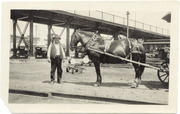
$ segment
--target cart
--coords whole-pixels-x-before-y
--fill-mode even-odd
[[[88,50],[89,50],[103,54],[113,57],[118,58],[124,61],[140,65],[150,68],[157,70],[157,75],[159,79],[163,84],[168,85],[169,83],[169,55],[168,53],[166,59],[164,59],[164,62],[162,64],[161,63],[159,67],[155,67],[155,66],[143,63],[138,62],[125,58],[111,54],[106,52],[100,51],[91,47],[89,47]]]
[[[164,61],[160,66],[160,70],[158,70],[157,74],[160,81],[165,84],[168,85],[169,83],[169,57],[170,49],[166,47],[166,49],[164,49],[163,54],[165,56],[161,57]]]
[[[66,68],[66,72],[70,72],[70,70],[73,75],[75,72],[76,72],[80,74],[82,74],[84,68],[83,68],[80,66],[75,65],[71,64],[68,64]]]
[[[84,68],[81,66],[83,65],[81,61],[77,61],[77,59],[71,58],[69,58],[68,63],[66,67],[66,72],[70,72],[70,70],[73,75],[75,72],[76,72],[80,74],[82,74]]]

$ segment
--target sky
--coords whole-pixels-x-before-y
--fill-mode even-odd
[[[128,11],[130,12],[129,19],[134,20],[145,23],[155,26],[160,27],[165,29],[169,29],[170,27],[170,23],[168,23],[164,20],[161,18],[169,12],[142,12]],[[38,44],[46,44],[44,43],[48,42],[43,39],[47,39],[47,34],[48,32],[47,25],[39,24],[34,23],[33,27],[34,31],[33,36],[36,37],[36,36],[40,38],[40,43]],[[117,11],[113,11],[107,10],[109,11],[102,11],[105,12],[122,17],[127,18],[126,12]],[[96,11],[90,11],[91,13],[90,16],[93,17],[101,19],[101,13]],[[54,30],[56,34],[60,34],[63,29],[64,28],[58,27],[53,26],[53,30]],[[108,21],[112,21],[113,20],[112,15],[104,14],[104,19]],[[64,45],[66,42],[66,30],[65,30],[62,35],[61,41]],[[18,21],[18,23],[21,29],[22,32],[25,26],[26,22]],[[78,14],[88,16],[88,13],[89,11],[75,11]],[[122,23],[122,19],[120,18],[115,17],[115,22],[120,23],[118,22]],[[29,25],[28,28],[26,32],[25,36],[28,36],[29,34]],[[135,26],[134,22],[129,21],[130,25]],[[11,26],[12,29],[13,28],[13,24],[12,20],[10,20]],[[142,27],[142,24],[136,24],[137,27]],[[70,35],[72,34],[73,30],[74,29],[70,29]],[[149,30],[148,26],[145,26],[145,28]],[[18,29],[17,31],[17,35],[19,35]],[[11,34],[13,33],[12,30],[11,28]],[[72,12],[74,12],[73,11],[69,11]],[[154,29],[155,31],[155,28]]]

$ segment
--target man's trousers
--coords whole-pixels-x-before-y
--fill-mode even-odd
[[[55,58],[51,58],[51,81],[54,81],[55,79],[55,72],[57,68],[57,82],[60,82],[62,77],[62,71],[63,73],[62,69],[62,65],[61,67],[62,63],[62,58],[59,57],[61,56],[56,56]]]

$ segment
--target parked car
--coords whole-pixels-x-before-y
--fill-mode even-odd
[[[47,48],[46,47],[42,47],[38,46],[36,47],[35,48],[35,56],[36,60],[38,58],[47,58]]]

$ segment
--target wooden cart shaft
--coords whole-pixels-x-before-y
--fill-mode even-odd
[[[100,51],[96,49],[90,48],[89,46],[88,50],[96,52],[107,55],[113,57],[118,58],[125,61],[136,64],[144,66],[150,68],[157,70],[162,70],[160,68],[156,67],[153,66],[148,64],[142,63],[135,61],[125,58],[111,54],[106,52]]]

